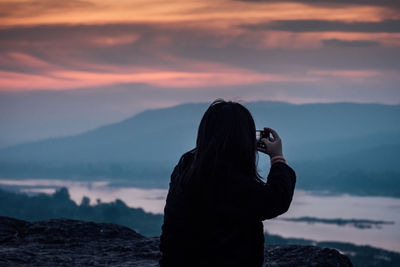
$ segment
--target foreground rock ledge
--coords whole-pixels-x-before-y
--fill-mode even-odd
[[[142,236],[129,228],[118,225],[106,223],[96,223],[65,219],[56,219],[30,223],[12,218],[0,216],[0,266],[125,266],[158,266],[158,261],[160,254],[158,250],[159,238],[147,238]],[[265,246],[265,256],[266,266],[352,266],[350,260],[336,250],[311,246],[287,245],[289,246]]]

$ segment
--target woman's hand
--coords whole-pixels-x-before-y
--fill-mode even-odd
[[[265,144],[265,148],[263,148],[257,147],[257,150],[264,153],[268,155],[272,158],[276,156],[283,156],[282,149],[282,143],[280,138],[276,131],[270,128],[264,128],[265,133],[266,132],[270,132],[272,135],[272,137],[264,138],[263,137],[260,141],[264,143]]]

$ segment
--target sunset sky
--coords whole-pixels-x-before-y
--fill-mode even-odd
[[[88,1],[84,0],[58,1],[49,0],[27,1],[0,1],[0,91],[53,90],[66,90],[123,84],[145,84],[156,90],[191,92],[213,90],[219,91],[226,97],[232,89],[232,95],[246,99],[246,94],[238,92],[238,86],[252,97],[248,99],[275,99],[293,102],[344,101],[400,103],[399,77],[400,57],[400,1],[351,0],[347,1],[312,0],[284,1],[245,1],[229,0],[207,1],[149,1]]]
[[[88,95],[104,97],[99,103],[91,103],[99,107],[108,105],[113,109],[125,110],[124,117],[141,110],[189,102],[211,101],[218,97],[242,101],[265,100],[277,100],[295,103],[336,102],[374,102],[388,104],[400,104],[400,0],[377,1],[371,0],[297,0],[292,1],[266,0],[225,0],[209,1],[173,0],[169,1],[139,0],[106,1],[102,0],[73,0],[65,1],[43,0],[0,0],[0,106],[0,112],[10,114],[2,120],[10,120],[15,114],[15,104],[11,105],[13,109],[5,110],[11,96],[14,100],[18,97],[44,99],[43,95],[68,94],[80,99]]]

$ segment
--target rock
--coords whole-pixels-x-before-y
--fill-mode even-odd
[[[106,223],[97,223],[66,219],[49,220],[30,223],[7,217],[0,217],[0,266],[111,266],[157,266],[160,255],[158,251],[159,238],[146,238],[127,227]]]
[[[287,245],[280,246],[277,245],[273,246],[265,246],[265,262],[264,267],[281,266],[296,266],[294,267],[303,266],[348,266],[352,266],[351,261],[344,255],[340,254],[337,250],[328,248],[324,248],[313,246]]]
[[[35,222],[31,223],[13,218],[0,216],[0,266],[125,266],[158,266],[159,252],[159,237],[147,238],[126,227],[108,223],[97,223],[66,219],[58,219]],[[287,245],[283,246],[266,246],[265,250],[266,266],[352,266],[350,260],[336,250],[311,246]]]

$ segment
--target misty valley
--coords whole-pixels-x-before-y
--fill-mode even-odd
[[[400,125],[398,121],[400,114],[400,106],[394,106],[374,104],[354,104],[350,103],[297,105],[279,102],[250,102],[245,105],[254,116],[257,128],[268,126],[279,130],[283,141],[284,152],[291,166],[295,168],[299,178],[297,188],[309,190],[324,190],[333,192],[365,195],[400,196],[400,158],[397,153],[400,149]],[[198,123],[208,104],[186,104],[168,108],[145,111],[123,121],[101,127],[78,135],[52,138],[10,146],[0,149],[0,176],[6,178],[52,178],[86,180],[105,177],[111,181],[131,183],[141,187],[168,187],[170,173],[182,154],[195,146]],[[266,177],[269,164],[265,155],[260,154],[258,158],[258,168],[263,177]]]

